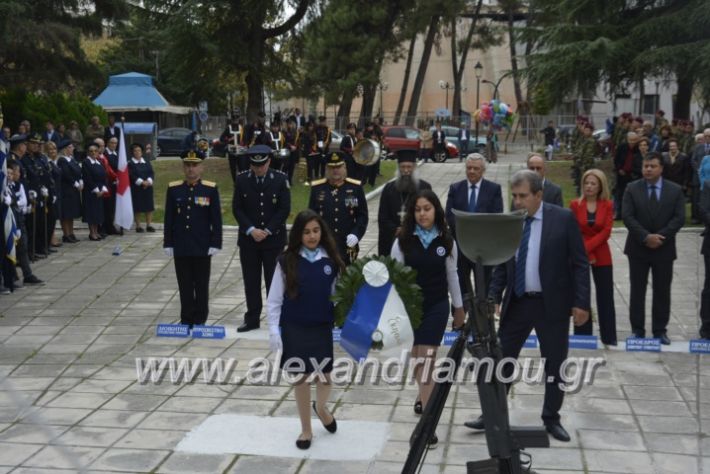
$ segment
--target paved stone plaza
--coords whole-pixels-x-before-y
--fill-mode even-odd
[[[162,235],[128,233],[123,237],[90,243],[86,229],[79,232],[80,244],[63,246],[52,258],[36,263],[35,272],[47,284],[0,297],[0,437],[0,472],[27,473],[60,472],[97,472],[364,473],[400,472],[408,450],[408,440],[418,418],[412,412],[416,386],[373,384],[339,386],[333,390],[330,406],[341,427],[331,439],[314,417],[314,448],[298,453],[292,445],[299,432],[293,390],[285,383],[259,386],[246,383],[207,384],[137,383],[136,357],[236,358],[240,363],[235,375],[244,375],[247,360],[270,355],[265,329],[238,339],[233,329],[242,321],[245,303],[234,228],[225,229],[223,251],[213,259],[209,323],[226,325],[229,336],[222,341],[155,337],[156,323],[178,322],[179,301],[172,261],[162,254]],[[710,358],[686,353],[627,353],[622,350],[578,351],[572,355],[605,357],[608,363],[598,371],[594,384],[565,399],[561,421],[573,437],[570,443],[551,442],[551,448],[533,450],[533,468],[540,472],[693,473],[710,471]],[[488,457],[484,436],[464,428],[461,423],[480,414],[476,389],[471,383],[454,385],[437,430],[440,447],[428,453],[423,473],[463,473],[465,462]],[[258,425],[245,421],[257,415],[284,419],[286,446],[275,445],[267,454],[251,455],[236,450],[215,452],[184,450],[188,433],[216,415],[243,415],[244,425],[230,426],[236,436],[262,436]],[[683,231],[679,237],[679,258],[674,268],[672,316],[668,336],[681,342],[697,337],[699,291],[703,277],[699,230]],[[617,322],[621,347],[630,332],[628,320],[628,266],[622,251],[626,231],[618,230],[611,236],[615,265]],[[542,387],[517,384],[509,397],[513,424],[541,424]],[[350,459],[362,447],[356,442],[342,443],[335,438],[353,436],[362,421],[382,429],[386,436],[378,452],[368,460],[332,461],[334,447]],[[448,184],[463,177],[463,164],[424,164],[419,170],[445,202]],[[486,177],[504,184],[523,156],[508,155],[489,167]],[[371,222],[362,244],[364,254],[376,249],[377,197],[369,201]],[[123,247],[121,256],[111,256],[116,243]]]

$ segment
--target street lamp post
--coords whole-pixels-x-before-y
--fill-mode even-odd
[[[439,82],[439,86],[446,91],[445,107],[448,112],[448,91],[454,89],[454,85],[451,84],[447,81],[440,80]]]
[[[474,75],[475,73],[477,87],[476,88],[476,110],[480,110],[480,85],[483,68],[479,60],[474,67]],[[475,149],[478,150],[479,136],[479,120],[476,120],[475,129]]]
[[[491,81],[484,79],[481,80],[482,83],[487,83],[494,86],[494,90],[493,99],[499,99],[499,88],[500,84],[504,78],[508,76],[513,74],[513,71],[509,71],[501,76],[495,83]]]
[[[379,114],[381,119],[384,120],[383,103],[383,91],[387,90],[388,88],[388,83],[386,82],[379,82],[376,87],[376,88],[379,92],[380,104],[380,114]]]

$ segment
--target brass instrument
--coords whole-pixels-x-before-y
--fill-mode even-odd
[[[381,147],[379,143],[370,139],[365,139],[358,141],[353,149],[353,158],[355,162],[361,165],[368,166],[374,165],[381,157]]]

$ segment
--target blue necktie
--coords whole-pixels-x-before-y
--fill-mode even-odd
[[[514,289],[516,296],[521,297],[525,292],[525,282],[526,260],[528,251],[528,247],[531,231],[531,224],[533,220],[533,217],[526,217],[522,236],[518,251],[515,268],[515,287]]]
[[[469,212],[473,213],[476,209],[476,189],[475,185],[471,185],[470,187],[471,191],[468,207],[469,207]]]

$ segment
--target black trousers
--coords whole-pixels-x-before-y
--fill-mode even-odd
[[[311,154],[306,156],[307,164],[307,177],[308,181],[312,181],[318,178],[318,174],[320,165],[320,155],[315,154]]]
[[[673,264],[673,260],[654,262],[633,258],[629,258],[630,286],[630,320],[632,331],[645,334],[645,299],[648,280],[649,269],[652,273],[652,332],[655,337],[665,332],[670,318],[671,290]]]
[[[207,256],[175,257],[174,261],[180,296],[181,306],[181,311],[180,315],[182,324],[202,325],[206,322],[208,315],[209,286],[211,262],[211,257]]]
[[[262,307],[261,278],[263,273],[267,296],[269,290],[275,269],[277,257],[283,249],[279,247],[267,249],[240,246],[240,256],[244,285],[246,296],[247,310],[244,318],[246,324],[251,325],[259,326]]]
[[[27,249],[28,245],[28,237],[24,219],[17,218],[16,221],[17,228],[21,231],[21,236],[16,245],[16,256],[17,264],[21,267],[24,279],[32,275],[31,267]]]
[[[30,258],[34,258],[34,254],[47,254],[45,234],[45,229],[47,225],[47,215],[44,207],[37,206],[34,212],[26,215],[25,218],[25,224],[27,229],[28,239],[28,251]]]
[[[700,317],[701,322],[700,333],[701,337],[706,338],[710,338],[710,255],[703,255],[704,258],[705,270],[704,286],[701,294]]]
[[[318,156],[318,161],[317,178],[321,178],[325,177],[325,173],[326,165],[328,157],[327,152],[321,152]]]
[[[624,175],[619,175],[617,171],[616,178],[616,182],[614,190],[614,195],[615,219],[621,219],[622,213],[622,205],[623,197],[626,188],[628,184],[631,180],[628,176]]]
[[[116,192],[115,188],[110,189],[111,196],[103,199],[104,209],[104,221],[102,226],[102,230],[109,235],[117,233],[114,224],[116,201]]]
[[[299,153],[294,151],[295,152],[291,152],[289,158],[287,159],[285,172],[288,177],[289,183],[292,184],[293,175],[299,159]]]
[[[609,266],[592,266],[591,269],[596,291],[596,297],[600,337],[603,343],[608,344],[617,343],[616,324],[616,317],[614,300],[613,268],[610,264]],[[580,326],[575,326],[574,330],[574,334],[579,335],[593,335],[593,324],[590,317],[587,322]]]
[[[505,316],[501,318],[499,334],[503,358],[509,357],[517,359],[526,340],[534,327],[539,341],[541,354],[545,361],[544,369],[546,383],[542,415],[543,423],[559,422],[560,417],[559,412],[562,406],[564,394],[559,385],[562,381],[560,374],[561,365],[568,355],[568,341],[569,318],[552,320],[545,314],[543,301],[542,297],[534,298],[523,297],[519,298],[513,297]],[[503,376],[510,376],[513,372],[512,364],[505,364],[503,368]],[[547,381],[548,377],[553,377],[554,381]]]

